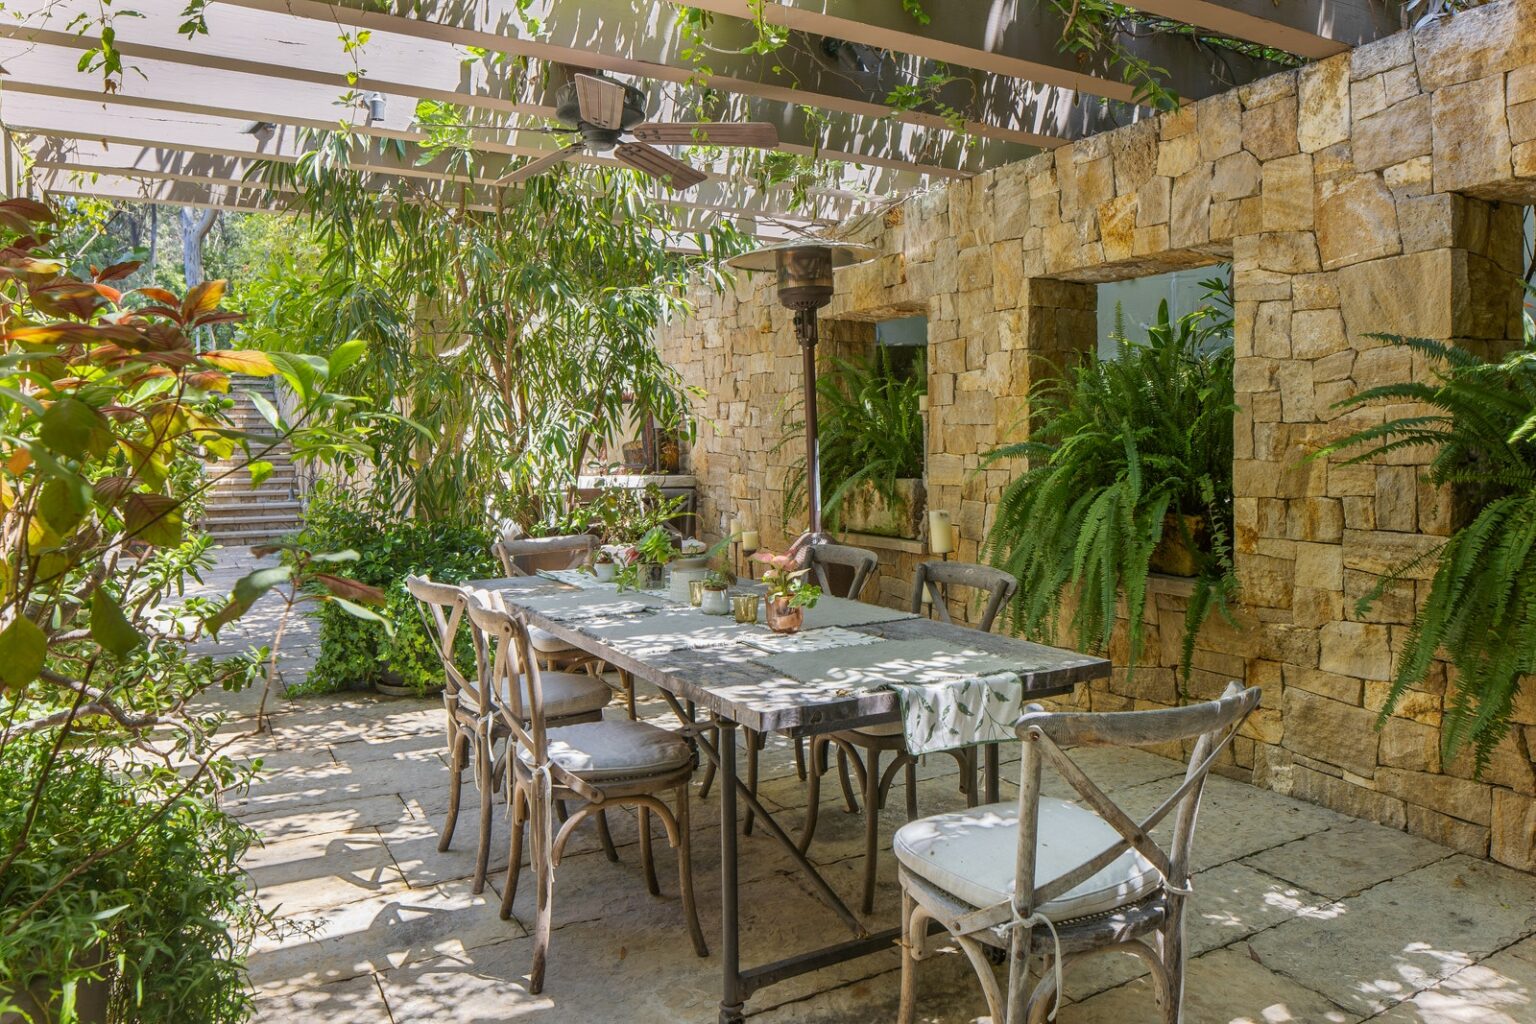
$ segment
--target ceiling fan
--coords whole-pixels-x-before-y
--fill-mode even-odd
[[[708,175],[650,145],[702,145],[777,148],[780,142],[774,125],[764,122],[645,123],[645,94],[638,88],[608,78],[599,73],[577,73],[556,92],[556,119],[562,127],[543,129],[554,134],[579,134],[581,138],[561,149],[527,163],[497,180],[496,185],[518,184],[580,153],[611,154],[617,159],[680,192],[704,181]],[[636,141],[623,141],[627,134]]]

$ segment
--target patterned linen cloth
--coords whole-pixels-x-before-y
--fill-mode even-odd
[[[1013,725],[1027,702],[1025,686],[1011,659],[963,646],[936,645],[932,640],[883,640],[874,645],[773,655],[768,662],[777,671],[800,682],[838,686],[850,691],[886,688],[897,694],[908,750],[917,755],[1013,738]]]
[[[901,710],[903,730],[908,752],[917,755],[1015,739],[1014,726],[1027,703],[1025,687],[1020,674],[1004,671],[985,675],[952,678],[937,682],[888,684],[897,695]]]

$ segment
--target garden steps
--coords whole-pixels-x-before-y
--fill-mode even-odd
[[[243,546],[270,542],[301,529],[303,508],[297,471],[291,460],[291,449],[284,443],[256,458],[272,464],[272,472],[255,488],[243,453],[209,466],[210,475],[220,475],[208,490],[203,527],[217,542],[227,546]],[[276,401],[272,384],[268,379],[238,376],[231,380],[231,396],[236,404],[227,416],[235,429],[259,433],[269,432],[271,427],[246,392],[255,392],[269,401]]]

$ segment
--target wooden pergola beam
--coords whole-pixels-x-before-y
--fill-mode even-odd
[[[262,189],[246,187],[236,183],[209,183],[140,176],[88,175],[49,167],[36,170],[31,179],[32,188],[45,195],[68,196],[218,209],[234,212],[293,213],[295,208]],[[703,230],[720,219],[714,211],[688,211],[688,215],[680,219],[667,239],[685,239],[687,235]],[[749,221],[738,225],[740,229],[766,242],[779,241],[795,236],[796,232],[768,222]],[[493,208],[486,206],[469,206],[471,210],[488,212]]]
[[[247,116],[187,116],[151,109],[135,109],[128,113],[104,110],[100,102],[12,93],[4,101],[5,125],[14,133],[49,140],[49,160],[65,162],[110,151],[112,161],[136,164],[148,156],[152,168],[168,154],[180,152],[251,162],[262,159],[294,164],[307,149],[296,127],[280,125],[255,134],[244,131]],[[765,217],[814,220],[843,218],[873,204],[848,192],[811,195],[807,210],[789,211],[787,190],[781,187],[764,189],[716,177],[683,194],[670,194],[657,185],[654,194],[678,205]],[[349,162],[360,171],[387,176],[474,183],[443,157],[423,161],[423,150],[409,144],[401,154],[374,141],[371,151],[355,150]],[[589,158],[589,162],[618,167],[614,161]]]
[[[467,69],[461,54],[449,44],[379,32],[357,58],[367,66],[355,87],[348,81],[334,27],[286,15],[264,14],[222,4],[210,9],[210,42],[189,49],[174,32],[180,6],[177,0],[144,0],[143,8],[153,16],[130,23],[137,38],[120,39],[116,45],[133,66],[115,93],[100,94],[93,79],[75,70],[78,52],[95,44],[95,37],[49,27],[81,0],[61,0],[66,6],[51,13],[44,24],[0,24],[0,57],[16,90],[216,114],[243,106],[242,117],[312,127],[352,120],[362,131],[384,137],[419,140],[424,134],[412,131],[417,100],[428,99],[462,105],[484,119],[477,127],[501,132],[516,142],[494,143],[492,132],[475,131],[487,141],[478,148],[510,155],[534,155],[557,147],[555,142],[541,133],[522,132],[519,115],[549,118],[555,113],[536,74],[528,80],[503,73],[493,80]],[[721,115],[773,122],[788,152],[850,163],[849,186],[883,192],[921,187],[930,178],[960,176],[1017,153],[994,144],[971,145],[957,132],[936,133],[874,117],[841,115],[815,120],[800,107],[765,101],[734,102]],[[386,96],[386,117],[381,125],[363,126],[359,108],[338,106],[338,97],[372,89]],[[693,112],[672,96],[662,96],[652,116],[661,119],[694,120]],[[406,76],[402,63],[418,64],[424,86],[395,81]],[[280,51],[293,63],[264,62],[256,54]],[[462,76],[460,93],[448,90],[454,76]],[[327,32],[332,54],[315,36]],[[371,78],[375,68],[388,77]]]
[[[1199,27],[1211,33],[1241,39],[1315,59],[1329,56],[1396,32],[1402,28],[1400,0],[1281,0],[1138,0],[1133,6],[1144,12]]]
[[[702,74],[680,54],[679,13],[672,4],[660,2],[638,5],[630,0],[584,0],[580,3],[532,0],[526,16],[540,20],[541,36],[529,39],[513,0],[453,0],[441,5],[407,0],[223,0],[243,7],[292,14],[334,24],[436,40],[545,62],[596,69],[679,86],[702,84],[711,90],[795,107],[808,106],[835,113],[873,118],[888,117],[940,133],[957,134],[943,117],[933,111],[899,111],[887,101],[888,90],[832,67],[801,61],[797,53],[777,53],[767,59],[739,51],[756,37],[748,23],[719,18],[708,30],[709,73]],[[980,116],[963,121],[964,132],[992,144],[992,164],[1025,158],[1038,148],[1059,145],[1073,137],[1070,129],[1075,115],[1070,91],[1024,83],[1003,90],[979,72],[960,71],[943,96],[963,99],[972,92],[986,105]]]
[[[1132,91],[1105,53],[1067,54],[1060,47],[1066,19],[1044,0],[937,0],[922,7],[930,19],[924,23],[890,0],[709,0],[688,0],[688,5],[734,19],[752,19],[759,14],[767,23],[810,35],[843,40],[1003,76],[1129,102]],[[1171,34],[1135,36],[1121,32],[1114,42],[1125,52],[1167,70],[1166,84],[1183,97],[1199,99],[1280,69],[1277,65],[1232,53],[1216,54],[1187,36]]]
[[[88,175],[94,174],[148,180],[170,180],[238,187],[250,184],[266,187],[249,176],[256,162],[241,158],[168,149],[112,146],[89,140],[61,140],[38,137],[31,148],[36,169]],[[751,217],[807,233],[835,222],[832,217],[787,214],[772,206],[761,194],[716,182],[698,186],[706,191],[696,196],[671,197],[657,195],[657,201],[670,209],[712,211],[729,217]],[[469,185],[472,207],[492,208],[495,200],[491,186]],[[829,196],[826,203],[835,205],[843,217],[854,215],[855,205],[848,200]],[[381,171],[380,178],[392,179],[399,176]],[[449,185],[464,185],[468,183],[444,181]],[[285,184],[277,190],[292,191]]]

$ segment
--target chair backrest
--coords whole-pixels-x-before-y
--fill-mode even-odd
[[[1019,827],[1014,912],[1027,919],[1035,909],[1070,890],[1133,848],[1148,859],[1174,891],[1187,891],[1192,840],[1201,793],[1211,767],[1260,700],[1261,689],[1232,682],[1220,699],[1178,708],[1122,712],[1047,712],[1034,706],[1020,718],[1016,731],[1023,742],[1019,807]],[[1126,813],[1091,780],[1066,752],[1067,748],[1094,745],[1149,746],[1194,740],[1190,761],[1181,783],[1155,810],[1138,820]],[[1119,842],[1053,879],[1037,880],[1035,868],[1042,764],[1049,761],[1088,806],[1120,834]],[[1149,834],[1168,814],[1176,812],[1175,825],[1166,851]]]
[[[971,588],[989,594],[981,617],[975,625],[983,631],[990,631],[1000,610],[1012,596],[1018,585],[1017,579],[1005,571],[991,566],[969,563],[945,561],[920,562],[915,571],[910,610],[915,613],[922,612],[923,596],[926,589],[932,606],[942,621],[952,622],[946,599],[949,587]]]
[[[526,624],[521,615],[508,612],[495,591],[470,591],[468,595],[467,611],[472,624],[484,638],[488,667],[488,685],[504,698],[498,702],[497,712],[510,735],[512,743],[528,751],[536,770],[543,771],[547,767],[551,781],[589,799],[600,798],[598,789],[549,760],[546,719],[540,670],[535,657]]]
[[[460,671],[455,656],[455,645],[470,596],[458,586],[433,581],[423,576],[407,575],[405,579],[407,590],[415,600],[425,628],[443,667],[445,678],[445,698],[451,702],[466,703],[482,714],[490,710],[484,685],[484,673],[479,671],[473,680]],[[476,642],[476,664],[481,661],[478,636]]]
[[[878,556],[870,550],[848,545],[828,544],[813,544],[806,548],[806,565],[811,568],[817,584],[827,595],[857,600],[866,582],[872,575],[878,564]],[[833,566],[838,566],[851,570],[852,577],[844,593],[838,594],[830,584],[827,569]]]
[[[530,575],[541,569],[564,569],[575,568],[584,563],[596,546],[596,538],[589,534],[568,535],[534,538],[515,536],[510,532],[492,544],[492,549],[507,576],[516,577]]]
[[[502,697],[496,711],[518,742],[532,750],[542,763],[545,758],[545,719],[541,679],[526,626],[521,617],[507,611],[495,591],[468,591],[467,612],[472,624],[482,637],[487,669],[487,684]]]

